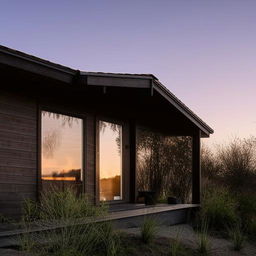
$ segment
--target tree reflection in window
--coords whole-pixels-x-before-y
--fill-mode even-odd
[[[190,202],[191,198],[192,174],[192,142],[191,137],[186,136],[174,137],[168,136],[140,128],[142,129],[138,129],[137,138],[137,187],[138,191],[155,191],[157,199],[165,198],[168,196],[174,196],[178,198],[183,202],[186,203]]]
[[[82,187],[82,119],[50,112],[42,111],[42,133],[41,137],[42,143],[42,171],[41,175],[43,190],[53,186],[62,189],[68,186],[73,187],[79,192]]]

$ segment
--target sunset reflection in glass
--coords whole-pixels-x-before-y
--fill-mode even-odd
[[[82,181],[82,119],[50,112],[42,111],[42,133],[41,137],[42,151],[42,171],[41,176],[43,188],[44,190],[49,185],[58,187],[62,189],[68,185],[77,187],[81,187]]]
[[[122,200],[122,136],[122,127],[123,126],[107,122],[101,121],[99,123],[99,161],[99,165],[100,169],[99,173],[100,181],[100,201]]]

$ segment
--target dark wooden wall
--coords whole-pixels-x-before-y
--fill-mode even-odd
[[[21,204],[24,198],[36,199],[37,181],[37,111],[36,102],[28,98],[6,93],[0,90],[0,213],[13,217],[17,217],[21,212]]]
[[[95,171],[96,158],[95,151],[96,153],[95,136],[95,116],[91,114],[87,114],[86,121],[86,125],[85,130],[86,128],[85,135],[86,135],[85,142],[85,148],[86,146],[85,152],[86,156],[85,157],[85,191],[88,195],[92,196],[93,201],[95,201],[95,197],[96,183],[95,178],[96,180]]]

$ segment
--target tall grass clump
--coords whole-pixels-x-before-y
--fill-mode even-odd
[[[22,236],[21,241],[22,249],[37,255],[42,256],[50,255],[53,256],[71,256],[102,255],[113,256],[117,254],[118,248],[115,239],[116,237],[110,223],[103,222],[101,223],[95,223],[94,220],[99,216],[104,216],[107,212],[106,207],[102,206],[97,207],[91,204],[84,195],[78,196],[70,189],[63,191],[52,190],[42,195],[39,204],[32,201],[26,201],[24,209],[24,219],[23,217],[24,226],[29,232],[36,228],[43,231],[37,233],[32,232]]]
[[[199,230],[197,234],[198,241],[197,242],[198,246],[197,247],[197,253],[200,255],[204,255],[204,256],[212,254],[211,253],[211,246],[210,241],[208,235],[208,221],[205,219],[204,219]]]
[[[181,241],[174,239],[176,240],[172,240],[170,246],[170,256],[183,256],[183,255],[185,256],[186,254],[186,250],[185,250],[183,245],[179,242]]]
[[[105,251],[105,256],[114,256],[119,254],[121,247],[121,242],[119,234],[115,231],[114,230],[112,225],[110,222],[106,222],[100,227],[104,230],[100,232],[101,236],[102,244],[101,244],[103,248],[100,250]]]
[[[229,235],[233,242],[234,248],[235,251],[239,251],[244,247],[244,243],[246,239],[246,237],[243,232],[240,224],[236,224],[234,227],[229,230]]]
[[[141,226],[141,237],[143,242],[147,244],[151,243],[156,236],[158,229],[156,219],[155,219],[151,217],[145,217],[143,222]]]
[[[201,216],[202,219],[207,219],[209,228],[216,230],[224,230],[228,226],[234,225],[237,221],[237,216],[236,211],[237,205],[236,201],[228,190],[222,187],[212,187],[204,192],[202,203]]]
[[[186,255],[186,251],[183,245],[181,244],[180,239],[180,231],[179,231],[176,236],[175,239],[171,240],[170,245],[170,251],[169,255],[172,256],[181,256]]]

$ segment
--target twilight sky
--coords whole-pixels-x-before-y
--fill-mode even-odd
[[[188,1],[178,0],[129,0],[55,1],[49,0],[39,1],[1,0],[0,13],[0,44],[38,56],[71,67],[87,71],[121,72],[134,73],[153,73],[177,96],[215,130],[215,134],[208,140],[206,144],[222,143],[236,136],[243,138],[256,133],[256,0],[192,0]]]

